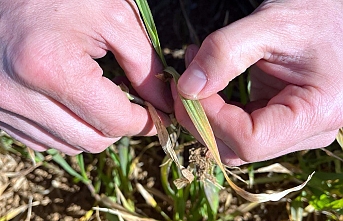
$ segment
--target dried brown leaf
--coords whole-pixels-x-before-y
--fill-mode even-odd
[[[164,151],[175,163],[181,172],[184,178],[188,179],[188,183],[190,183],[194,180],[194,176],[191,172],[181,165],[178,159],[173,147],[173,143],[166,128],[159,117],[157,112],[155,108],[148,102],[144,102],[147,107],[151,117],[155,125],[160,143]]]

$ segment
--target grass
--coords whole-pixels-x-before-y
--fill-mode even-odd
[[[49,173],[56,171],[74,185],[87,187],[92,199],[92,207],[73,220],[81,220],[207,220],[343,220],[343,175],[342,171],[343,155],[342,149],[336,142],[324,149],[297,152],[283,156],[273,160],[246,165],[239,168],[229,168],[230,178],[241,188],[250,192],[259,193],[269,191],[280,191],[301,184],[307,179],[307,175],[316,171],[309,183],[301,190],[287,195],[277,202],[251,203],[242,198],[229,186],[222,172],[206,155],[206,150],[188,134],[182,131],[177,137],[175,128],[169,131],[176,145],[173,149],[178,163],[191,171],[195,178],[189,183],[185,178],[177,163],[171,160],[169,156],[161,146],[157,137],[124,137],[100,154],[92,154],[84,153],[74,157],[68,157],[54,150],[50,150],[44,153],[35,153],[31,163],[30,151],[4,133],[0,134],[0,147],[1,179],[6,181],[0,183],[0,202],[13,192],[21,190],[13,188],[20,178],[25,179],[33,172],[40,168]],[[20,205],[6,205],[7,211],[0,211],[0,221],[9,220],[10,217],[19,220],[20,215],[26,214],[22,220],[30,216],[30,209],[40,205],[53,204],[45,199],[35,199],[28,200],[24,197]],[[244,103],[248,98],[246,74],[233,80],[225,91],[228,96]],[[5,166],[6,155],[26,162],[27,168],[20,169],[18,176],[10,176],[12,171]],[[239,7],[246,10],[246,5],[240,2]],[[182,183],[183,187],[178,189],[176,185]],[[220,5],[221,1],[215,1]],[[16,167],[19,168],[20,161]]]

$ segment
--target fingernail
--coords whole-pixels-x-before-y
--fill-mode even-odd
[[[207,81],[207,79],[204,73],[197,64],[193,63],[187,68],[187,69],[185,73],[182,75],[178,83],[178,88],[180,92],[192,98],[196,99],[199,93],[204,87]]]

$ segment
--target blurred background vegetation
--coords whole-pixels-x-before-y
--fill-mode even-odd
[[[238,168],[227,168],[230,175],[236,184],[250,192],[259,193],[271,191],[279,191],[301,184],[313,171],[317,171],[303,190],[289,194],[279,202],[251,203],[238,196],[224,181],[223,175],[206,156],[206,151],[189,133],[183,132],[175,139],[177,143],[175,150],[179,160],[184,166],[193,168],[196,178],[190,185],[178,190],[172,182],[181,177],[179,169],[166,156],[159,143],[157,137],[124,137],[100,154],[92,154],[84,153],[72,158],[52,149],[43,153],[33,152],[7,135],[3,130],[0,134],[0,221],[11,220],[178,220],[343,220],[343,175],[342,171],[343,157],[342,149],[336,141],[327,148],[293,153],[272,160],[245,165]],[[211,32],[251,13],[262,2],[255,0],[148,0],[154,16],[162,47],[168,63],[181,73],[184,69],[184,50],[190,43],[199,43]],[[229,99],[245,103],[248,99],[248,72],[233,80],[225,90]],[[98,61],[107,77],[112,78],[123,74],[113,55],[109,53]]]

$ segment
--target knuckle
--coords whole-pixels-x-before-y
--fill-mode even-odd
[[[12,61],[11,64],[12,75],[17,78],[27,83],[32,84],[36,82],[44,81],[48,80],[45,73],[51,72],[51,66],[49,60],[49,54],[44,55],[41,48],[35,46],[35,44],[22,44],[20,49],[15,49],[11,56],[10,60]],[[31,40],[26,40],[29,41]]]
[[[230,41],[227,38],[224,32],[220,30],[217,30],[209,35],[207,38],[206,37],[203,44],[205,47],[205,51],[210,53],[209,55],[215,59],[219,60],[226,59],[228,53],[226,53],[226,47],[230,45]]]

